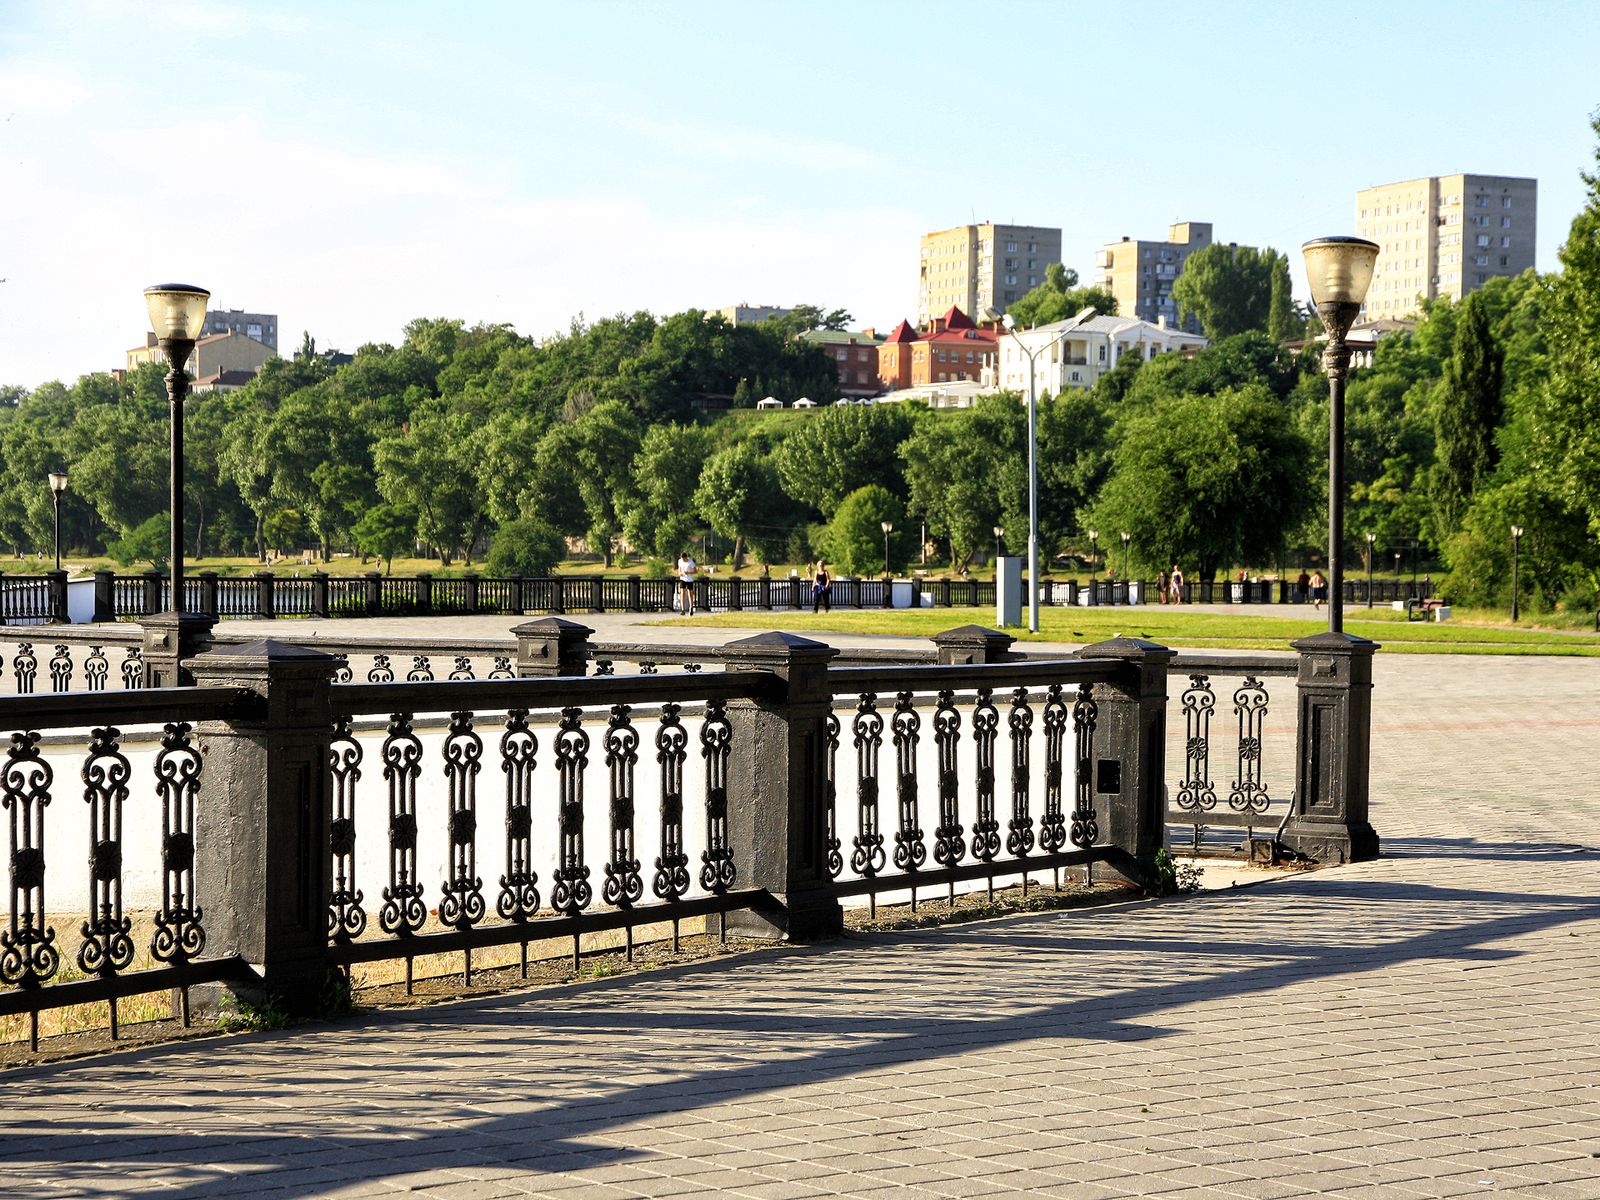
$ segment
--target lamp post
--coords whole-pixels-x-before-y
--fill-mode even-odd
[[[1514,524],[1510,528],[1512,540],[1512,580],[1511,603],[1511,620],[1514,624],[1519,619],[1519,579],[1518,575],[1519,555],[1519,544],[1524,532],[1523,526]]]
[[[185,284],[161,284],[144,289],[150,320],[170,369],[165,378],[171,416],[170,445],[170,525],[171,611],[181,613],[184,608],[183,486],[184,482],[183,404],[191,382],[184,369],[203,327],[209,291]]]
[[[54,511],[54,567],[58,573],[61,569],[61,545],[60,510],[62,497],[68,486],[68,475],[60,471],[48,474],[48,481],[52,496]]]
[[[1329,631],[1342,633],[1343,620],[1344,414],[1345,386],[1351,353],[1345,339],[1369,287],[1380,246],[1364,239],[1342,236],[1313,239],[1302,246],[1312,297],[1329,339],[1323,353],[1323,365],[1329,380],[1330,401],[1329,416],[1328,541]]]
[[[1003,540],[1004,528],[999,525],[994,525],[993,530],[996,545],[995,554],[996,564],[998,570],[998,561],[1003,552]]]
[[[889,536],[893,529],[893,524],[886,520],[880,522],[880,527],[884,536],[884,573],[886,577],[890,574],[889,562]]]
[[[1131,539],[1131,533],[1127,531],[1120,531],[1120,537],[1124,551],[1124,580],[1125,584],[1131,579],[1129,557],[1129,550]]]
[[[1367,606],[1370,610],[1373,606],[1373,584],[1372,579],[1373,573],[1374,545],[1376,538],[1375,532],[1369,530],[1365,535],[1367,550],[1366,556],[1367,576]]]
[[[1027,454],[1028,458],[1029,522],[1028,548],[1029,632],[1039,633],[1038,486],[1037,463],[1037,421],[1035,375],[1035,359],[1038,354],[1059,342],[1084,321],[1093,316],[1095,311],[1092,306],[1084,308],[1066,322],[1056,334],[1033,351],[1029,351],[1016,332],[1014,319],[991,306],[984,309],[985,320],[1000,323],[1028,360],[1027,415]]]

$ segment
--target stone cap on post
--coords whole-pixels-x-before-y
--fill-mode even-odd
[[[1368,639],[1342,632],[1326,631],[1289,643],[1300,655],[1299,680],[1303,683],[1329,683],[1370,682],[1370,659],[1382,645]],[[1342,673],[1337,665],[1340,658],[1349,661]]]
[[[196,657],[188,662],[198,686],[245,686],[267,699],[264,722],[284,727],[327,726],[326,695],[335,673],[347,660],[314,648],[266,638],[255,642],[218,647]],[[314,698],[320,690],[322,699],[320,705]]]
[[[1135,637],[1120,636],[1081,647],[1074,656],[1083,659],[1118,659],[1144,662],[1158,660],[1164,663],[1176,656],[1177,651],[1164,645]]]
[[[791,701],[803,694],[826,692],[825,677],[828,666],[838,653],[837,649],[824,643],[793,633],[772,630],[724,644],[720,651],[725,671],[764,671],[775,675],[789,683]]]
[[[593,628],[559,617],[544,617],[515,626],[510,631],[517,639],[517,673],[519,677],[552,676],[580,676],[586,674]]]
[[[974,624],[955,628],[935,634],[931,639],[936,646],[937,660],[940,665],[968,665],[1004,662],[1016,640],[1012,635]]]

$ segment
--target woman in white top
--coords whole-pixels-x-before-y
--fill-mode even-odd
[[[679,582],[680,600],[680,609],[687,616],[694,616],[694,587],[698,569],[697,564],[686,548],[681,553],[676,565]]]

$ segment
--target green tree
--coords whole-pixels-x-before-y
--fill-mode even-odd
[[[693,501],[710,448],[710,438],[702,428],[679,425],[655,425],[647,430],[631,465],[636,499],[623,518],[624,532],[635,549],[671,559],[686,543],[700,525]]]
[[[868,482],[881,483],[894,493],[903,493],[904,485],[899,447],[912,431],[915,414],[904,405],[833,405],[813,414],[774,451],[773,457],[784,492],[821,513],[824,518],[830,518],[845,497]]]
[[[780,556],[797,519],[793,505],[784,497],[773,462],[756,444],[748,440],[713,454],[706,462],[693,501],[695,509],[704,515],[717,535],[733,540],[732,565],[736,569],[742,566],[747,545],[752,546],[763,561],[772,562]]]
[[[123,537],[110,541],[107,552],[124,567],[141,561],[148,562],[156,569],[165,569],[170,557],[170,519],[168,513],[162,512],[150,516]]]
[[[565,556],[566,545],[562,536],[547,523],[536,518],[524,518],[501,525],[491,541],[487,564],[490,574],[498,576],[542,576],[550,574]]]
[[[1205,335],[1215,342],[1251,330],[1270,332],[1274,276],[1281,271],[1284,288],[1287,284],[1287,259],[1273,250],[1214,243],[1189,254],[1171,292],[1179,307],[1180,319],[1186,321],[1192,315],[1198,317]]]
[[[1495,437],[1503,419],[1503,355],[1491,333],[1485,304],[1477,293],[1471,293],[1461,305],[1453,352],[1444,367],[1444,378],[1435,395],[1435,436],[1436,460],[1430,477],[1437,538],[1441,543],[1454,533],[1475,491],[1493,471],[1498,460]]]
[[[838,506],[824,536],[824,545],[828,558],[846,573],[865,575],[885,568],[885,535],[882,530],[882,522],[889,521],[895,527],[887,537],[889,557],[887,567],[890,571],[904,569],[906,555],[914,538],[909,536],[904,508],[900,500],[886,488],[877,484],[869,484],[850,493]]]
[[[384,561],[386,574],[392,573],[392,557],[412,549],[416,538],[417,520],[414,512],[403,507],[380,502],[367,509],[353,527],[352,534],[359,549]]]
[[[1020,326],[1038,326],[1068,319],[1086,307],[1093,307],[1098,315],[1112,316],[1117,314],[1116,299],[1112,293],[1100,287],[1079,287],[1079,277],[1075,271],[1056,263],[1047,267],[1044,281],[1007,307],[1007,311]]]

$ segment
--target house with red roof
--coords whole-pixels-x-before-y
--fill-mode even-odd
[[[958,307],[953,305],[941,316],[933,319],[928,330],[918,333],[904,319],[878,347],[878,380],[889,390],[958,381],[980,382],[986,369],[994,365],[999,332],[992,324],[978,325]]]

